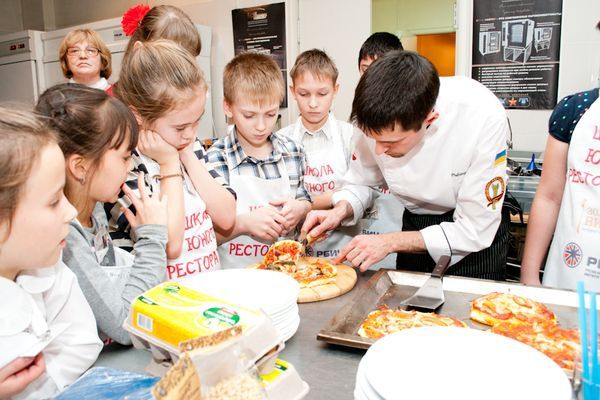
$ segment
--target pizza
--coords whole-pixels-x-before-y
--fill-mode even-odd
[[[264,266],[278,263],[280,264],[295,265],[298,261],[300,257],[304,252],[303,246],[300,242],[292,240],[281,240],[271,245],[266,254],[263,261]]]
[[[386,335],[406,329],[430,326],[455,327],[461,327],[465,328],[468,326],[462,321],[452,317],[431,313],[425,313],[416,311],[394,310],[390,309],[386,304],[381,304],[376,311],[370,312],[366,319],[362,323],[357,333],[362,337],[374,339],[378,339]]]
[[[549,308],[543,304],[511,293],[505,293],[493,292],[478,298],[471,301],[471,319],[486,325],[493,326],[502,322],[525,323],[530,323],[551,322],[556,323],[557,319],[555,314]]]
[[[552,321],[547,321],[531,324],[521,323],[502,322],[490,328],[491,332],[505,336],[519,341],[530,346],[543,353],[557,363],[567,374],[572,374],[575,362],[576,355],[580,352],[580,341],[578,329],[566,329],[561,327]]]
[[[337,268],[327,260],[321,258],[311,257],[302,257],[303,251],[302,245],[299,242],[291,240],[283,240],[273,244],[267,252],[262,263],[257,268],[277,271],[285,273],[294,278],[299,283],[301,288],[313,287],[335,282],[337,274]]]

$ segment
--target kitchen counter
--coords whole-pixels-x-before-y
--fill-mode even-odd
[[[305,399],[353,399],[353,393],[357,367],[366,350],[361,350],[332,345],[316,340],[316,335],[338,311],[342,307],[355,296],[374,273],[374,271],[369,271],[363,274],[359,273],[357,284],[354,289],[346,294],[336,298],[319,302],[299,304],[301,322],[298,330],[294,336],[286,342],[286,346],[280,355],[281,358],[292,363],[298,371],[303,380],[309,384],[310,390]],[[151,359],[150,352],[117,345],[103,351],[95,365],[117,368],[130,371],[145,373],[144,369]]]

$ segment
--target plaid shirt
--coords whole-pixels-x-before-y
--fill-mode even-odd
[[[252,156],[247,156],[237,138],[237,133],[234,127],[227,136],[216,141],[206,154],[206,158],[212,166],[224,179],[226,183],[230,184],[230,175],[232,171],[241,175],[255,176],[260,178],[269,180],[282,178],[282,172],[288,175],[290,183],[290,189],[296,193],[295,199],[311,201],[310,196],[304,187],[304,176],[306,165],[304,149],[300,144],[290,138],[273,133],[269,137],[273,146],[271,154],[265,159],[260,160]]]
[[[133,248],[133,243],[130,234],[130,229],[129,224],[125,216],[120,209],[122,204],[127,204],[129,209],[135,213],[135,208],[123,191],[120,191],[117,203],[104,203],[104,208],[109,224],[110,235],[114,245],[130,252]],[[137,177],[138,172],[144,172],[144,176],[146,193],[153,193],[152,177],[148,175],[148,170],[139,155],[136,148],[132,154],[133,164],[133,169],[129,172],[126,183],[139,197]],[[197,138],[194,143],[193,151],[212,177],[214,179],[232,193],[236,197],[235,191],[229,187],[223,178],[207,161],[205,151],[200,142]],[[181,167],[183,171],[183,165]]]

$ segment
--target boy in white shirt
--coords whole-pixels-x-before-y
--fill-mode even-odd
[[[351,156],[351,142],[354,131],[361,133],[358,129],[349,123],[337,120],[330,110],[339,88],[337,81],[338,71],[334,63],[324,51],[313,49],[299,54],[290,72],[292,82],[290,88],[301,114],[296,123],[282,129],[277,133],[288,136],[303,144],[306,155],[306,166],[304,185],[313,200],[312,210],[332,208],[331,197],[335,189],[341,187],[341,179],[347,170]],[[327,237],[313,245],[313,256],[331,258],[336,256],[344,245],[354,236],[360,233],[360,227],[357,225],[329,233]]]

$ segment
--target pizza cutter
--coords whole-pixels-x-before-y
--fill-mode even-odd
[[[427,281],[418,289],[416,293],[411,296],[400,303],[401,306],[408,306],[420,309],[425,309],[433,311],[440,307],[445,301],[442,283],[442,279],[449,266],[451,258],[445,255],[441,256]]]

